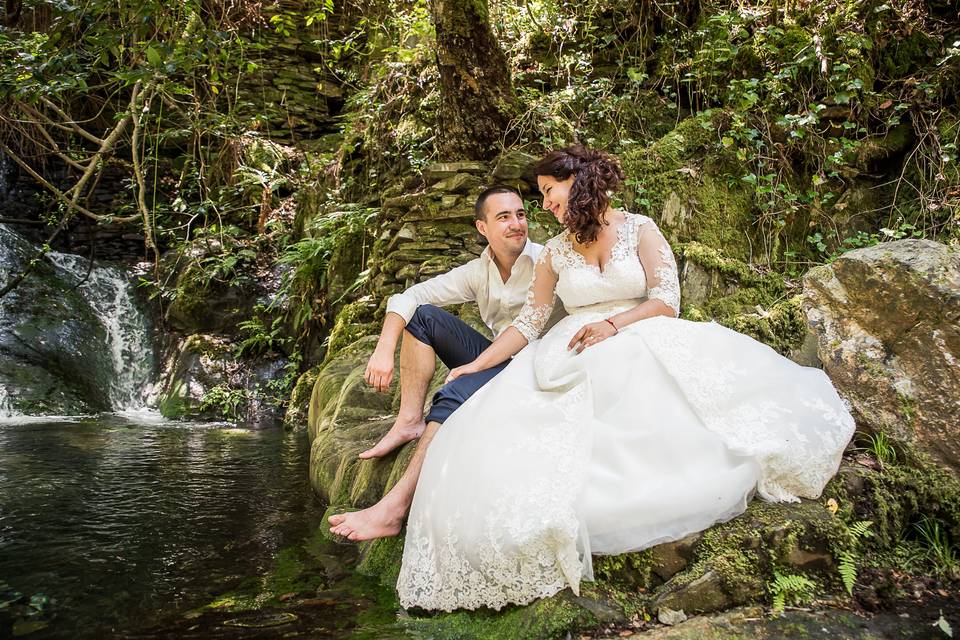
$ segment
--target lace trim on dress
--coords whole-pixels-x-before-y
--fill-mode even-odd
[[[578,595],[584,566],[577,544],[581,526],[576,510],[576,499],[584,482],[587,460],[582,453],[589,450],[589,416],[592,411],[588,380],[581,376],[571,387],[556,394],[535,394],[527,400],[531,405],[556,413],[554,419],[517,432],[515,439],[505,444],[504,454],[516,459],[539,458],[554,461],[545,478],[504,491],[494,502],[474,540],[464,541],[455,532],[464,530],[462,513],[458,510],[441,524],[441,533],[431,532],[423,512],[410,519],[397,588],[401,606],[450,611],[457,608],[473,609],[484,606],[499,609],[510,603],[523,605],[539,598],[548,597],[569,586]]]
[[[659,249],[660,257],[664,262],[655,269],[655,274],[658,284],[648,290],[648,299],[658,299],[668,306],[678,315],[680,310],[680,289],[677,265],[673,254],[667,245]]]
[[[844,410],[839,397],[835,405],[828,404],[823,398],[836,395],[826,375],[821,372],[816,381],[808,381],[803,388],[810,394],[797,403],[790,392],[785,393],[782,404],[773,398],[742,402],[730,402],[739,391],[737,383],[749,379],[749,371],[737,367],[733,361],[719,362],[699,358],[698,323],[660,319],[645,320],[643,337],[658,359],[678,382],[706,427],[721,437],[734,453],[752,456],[760,464],[759,495],[768,501],[795,502],[801,497],[817,498],[828,481],[836,473],[844,447],[852,436],[855,426],[852,416]]]
[[[606,272],[598,266],[587,262],[585,257],[575,249],[568,233],[564,232],[552,239],[556,257],[554,262],[555,268],[558,272],[562,268],[573,266],[578,266],[601,273]],[[625,222],[617,227],[617,237],[611,249],[611,257],[607,264],[624,260],[631,255],[629,239],[637,226],[650,219],[624,212]]]
[[[536,300],[537,270],[541,266],[549,263],[551,250],[549,242],[540,255],[535,266],[533,279],[527,291],[525,303],[512,325],[530,342],[537,340],[551,317],[557,298],[554,287],[549,302],[539,304]]]
[[[647,295],[648,299],[655,299],[661,301],[673,310],[675,315],[679,316],[680,306],[680,288],[678,270],[675,257],[668,242],[656,225],[651,225],[656,236],[657,245],[657,259],[654,265],[644,265],[651,266],[655,278],[651,279],[654,285],[649,288]],[[644,234],[638,234],[637,243],[640,252],[640,240]]]

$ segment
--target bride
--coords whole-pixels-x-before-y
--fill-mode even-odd
[[[651,218],[611,208],[607,195],[624,177],[612,156],[575,145],[549,154],[534,167],[544,205],[566,228],[547,243],[539,260],[524,308],[512,325],[473,362],[450,372],[451,378],[489,368],[515,356],[509,366],[449,418],[430,445],[410,510],[398,588],[402,606],[444,610],[524,604],[592,578],[590,554],[618,554],[677,539],[742,513],[754,492],[772,502],[816,498],[837,469],[841,455],[855,428],[852,418],[823,371],[799,366],[759,342],[714,323],[698,323],[677,319],[680,294],[676,264],[669,245]],[[540,337],[558,297],[569,315]]]

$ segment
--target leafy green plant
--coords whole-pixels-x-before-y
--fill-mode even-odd
[[[936,573],[942,577],[954,579],[960,577],[960,561],[956,550],[951,542],[947,533],[938,520],[930,517],[925,517],[915,526],[925,550],[925,555],[932,565]]]
[[[246,394],[243,389],[233,388],[225,383],[221,383],[210,389],[204,396],[199,408],[201,412],[211,410],[224,417],[234,419],[238,417],[238,410],[240,406],[246,399]]]
[[[858,566],[860,559],[859,547],[862,539],[870,537],[874,534],[870,529],[873,521],[858,521],[848,526],[848,531],[851,541],[849,547],[837,552],[838,572],[847,592],[852,595],[853,586],[855,585],[858,572]]]
[[[278,263],[291,267],[285,274],[281,283],[281,295],[277,299],[286,299],[286,312],[292,322],[294,331],[300,331],[316,312],[325,292],[327,281],[327,268],[336,248],[352,237],[360,236],[362,253],[365,255],[367,238],[366,226],[376,214],[376,210],[360,208],[341,212],[320,218],[309,227],[307,236],[286,248],[284,252],[278,259]]]
[[[239,323],[238,328],[246,335],[238,345],[235,352],[237,357],[243,357],[247,355],[257,355],[276,350],[285,343],[289,342],[290,338],[284,334],[283,317],[274,317],[266,326],[268,320],[258,315],[250,319]],[[255,312],[265,312],[264,308],[256,308]]]
[[[887,465],[894,464],[897,459],[897,453],[892,442],[886,434],[882,432],[867,435],[868,449],[881,465]]]
[[[796,574],[784,574],[775,573],[774,580],[768,584],[768,590],[772,599],[772,607],[775,612],[782,612],[787,605],[798,606],[805,604],[812,600],[816,592],[816,583],[811,579],[805,576]]]

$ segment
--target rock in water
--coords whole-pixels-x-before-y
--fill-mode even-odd
[[[112,361],[106,348],[107,333],[93,309],[72,281],[68,281],[52,264],[44,259],[23,282],[0,300],[0,413],[45,414],[77,414],[110,409],[109,391],[113,375]],[[0,287],[21,272],[36,254],[36,249],[11,230],[0,225]]]
[[[817,335],[819,358],[840,393],[849,401],[860,426],[913,445],[956,472],[960,470],[960,391],[960,251],[930,240],[902,240],[848,252],[831,264],[813,269],[804,276],[804,310],[811,330]]]

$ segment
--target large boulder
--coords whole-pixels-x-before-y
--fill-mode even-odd
[[[270,382],[282,377],[286,361],[283,357],[266,355],[255,359],[240,359],[235,353],[234,345],[223,337],[196,334],[188,337],[173,352],[164,367],[165,371],[157,404],[160,411],[166,418],[231,419],[247,426],[270,426],[282,418],[281,404],[270,388]]]
[[[0,412],[31,414],[79,414],[109,409],[113,365],[106,345],[107,333],[95,311],[77,288],[76,279],[46,260],[41,260],[26,279],[0,300]],[[38,252],[31,244],[7,228],[0,226],[0,288],[23,270]]]
[[[182,248],[165,254],[161,262],[162,269],[173,284],[175,295],[166,308],[165,317],[171,327],[185,333],[229,333],[235,331],[238,323],[251,318],[255,305],[262,296],[261,286],[248,273],[257,254],[248,249],[234,253],[216,238],[203,237],[194,240]]]
[[[902,240],[848,252],[831,264],[815,268],[804,277],[804,309],[810,327],[817,337],[819,357],[837,389],[849,402],[861,427],[913,445],[955,471],[960,470],[960,425],[955,417],[960,414],[960,250],[930,240]]]

